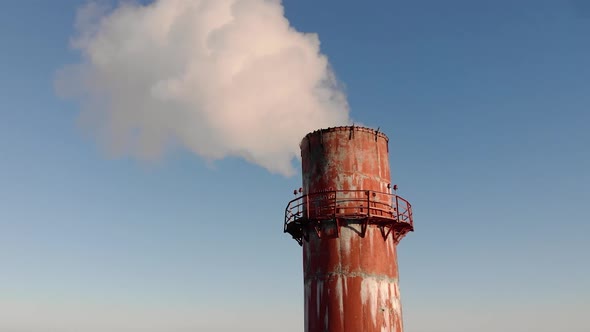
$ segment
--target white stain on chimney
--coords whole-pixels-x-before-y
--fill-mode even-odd
[[[401,317],[401,307],[395,294],[397,294],[397,282],[386,279],[378,279],[370,277],[366,277],[361,284],[361,297],[363,305],[369,308],[370,316],[375,328],[377,328],[378,322],[382,322],[381,331],[394,331],[394,327],[395,322],[392,322],[392,318]],[[377,315],[383,315],[382,319]]]

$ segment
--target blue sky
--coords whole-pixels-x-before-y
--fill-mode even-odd
[[[425,1],[338,1],[284,0],[286,16],[297,30],[318,33],[323,50],[346,89],[353,119],[388,133],[393,180],[414,207],[416,230],[398,246],[405,332],[512,331],[588,331],[586,312],[590,309],[590,248],[587,203],[590,199],[590,6],[578,1]],[[0,146],[0,332],[49,331],[279,331],[301,331],[303,323],[303,288],[300,247],[281,232],[284,207],[301,181],[299,175],[286,178],[234,157],[211,164],[188,152],[178,149],[159,162],[147,163],[128,157],[110,158],[77,123],[78,105],[57,97],[53,86],[56,69],[78,60],[78,54],[68,48],[76,10],[84,1],[14,1],[6,1],[0,14],[1,71]]]

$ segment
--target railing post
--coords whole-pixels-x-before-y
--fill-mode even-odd
[[[370,197],[371,191],[367,190],[369,191],[366,191],[367,199],[367,214],[370,218],[371,214],[370,199]]]
[[[286,232],[287,228],[288,219],[288,215],[289,207],[290,203],[289,203],[286,208],[285,210],[284,227],[284,232]]]
[[[400,221],[400,217],[399,202],[397,194],[395,197],[395,203],[396,215],[396,219],[399,223]]]

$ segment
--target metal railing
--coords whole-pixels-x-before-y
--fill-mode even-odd
[[[330,220],[339,218],[348,219],[361,219],[370,218],[377,221],[395,222],[407,224],[413,228],[413,224],[412,211],[410,203],[401,197],[394,194],[367,190],[335,190],[333,191],[324,191],[301,196],[290,201],[287,206],[285,212],[284,229],[286,233],[289,223],[298,222]]]

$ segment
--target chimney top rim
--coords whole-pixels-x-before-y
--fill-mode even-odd
[[[389,140],[388,136],[382,132],[378,129],[374,129],[369,127],[361,126],[350,125],[348,126],[341,126],[324,128],[318,129],[314,131],[307,134],[302,140],[303,141],[310,136],[315,135],[321,133],[335,132],[342,131],[346,131],[350,132],[352,130],[361,132],[365,132],[373,134],[384,139],[388,142]]]

